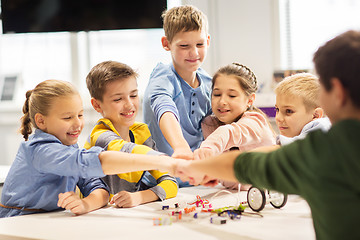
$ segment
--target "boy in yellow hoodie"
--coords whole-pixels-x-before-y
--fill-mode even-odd
[[[164,155],[156,150],[156,147],[147,125],[143,123],[135,122],[135,118],[139,107],[139,101],[137,85],[137,73],[130,67],[125,64],[113,61],[105,61],[94,66],[87,76],[86,80],[87,86],[91,96],[91,103],[94,109],[104,117],[99,119],[96,125],[93,129],[85,145],[87,149],[93,146],[99,146],[107,150],[112,150],[130,153],[153,155]],[[178,190],[178,186],[175,178],[165,173],[156,170],[148,171],[139,171],[113,175],[107,175],[103,179],[110,188],[110,203],[120,207],[132,207],[149,202],[175,197]],[[158,184],[149,184],[149,177],[154,178],[152,182],[156,182]]]

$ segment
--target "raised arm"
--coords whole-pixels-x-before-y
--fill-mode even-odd
[[[176,171],[175,175],[179,176],[183,181],[188,181],[192,184],[200,184],[203,180],[205,176],[209,176],[211,179],[216,178],[231,181],[237,181],[234,173],[233,166],[234,162],[236,158],[240,153],[240,151],[232,151],[213,157],[204,159],[197,161],[179,161]]]
[[[147,155],[139,154],[133,154],[115,151],[104,151],[99,154],[99,156],[104,174],[108,175],[124,173],[136,171],[159,170],[165,172],[169,172],[170,176],[174,174],[175,164],[176,160],[171,158],[172,157],[164,156]]]
[[[161,130],[165,138],[173,149],[174,150],[173,157],[188,159],[193,159],[193,154],[189,146],[182,133],[182,131],[179,123],[175,116],[172,112],[165,112],[161,117],[159,123],[160,130]]]
[[[255,112],[246,112],[240,120],[236,122],[218,127],[214,132],[207,137],[201,145],[200,148],[206,148],[211,149],[215,153],[221,153],[228,150],[232,147],[237,147],[241,150],[245,150],[249,149],[249,146],[270,145],[275,145],[275,137],[265,118],[262,114]]]
[[[234,162],[237,157],[242,151],[231,151],[219,155],[214,157],[203,159],[199,161],[183,161],[179,160],[176,171],[175,175],[179,176],[183,181],[188,181],[192,184],[197,184],[201,183],[206,185],[206,182],[202,182],[205,176],[211,177],[207,179],[212,179],[216,178],[228,181],[237,181],[234,172]],[[268,152],[273,151],[279,148],[279,146],[276,145],[272,146],[260,147],[251,151],[258,152]]]

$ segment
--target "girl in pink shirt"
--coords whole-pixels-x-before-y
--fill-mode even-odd
[[[254,148],[262,146],[275,145],[275,134],[265,114],[253,105],[255,98],[255,93],[258,87],[256,77],[252,71],[247,67],[241,64],[233,63],[219,69],[215,74],[212,80],[212,91],[211,102],[213,115],[206,117],[202,123],[202,129],[205,139],[202,143],[199,149],[194,151],[194,159],[196,160],[216,155],[229,150],[238,149],[242,151],[247,151]],[[226,187],[234,189],[238,188],[239,183],[220,182]],[[240,190],[247,190],[248,186],[242,186]]]

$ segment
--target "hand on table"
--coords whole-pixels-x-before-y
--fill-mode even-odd
[[[66,192],[64,193],[60,193],[58,196],[59,199],[57,205],[67,210],[69,210],[73,213],[77,215],[83,214],[88,212],[89,207],[87,203],[80,198],[79,195],[73,192]]]
[[[110,202],[110,204],[114,204],[118,207],[123,208],[133,207],[137,206],[141,204],[141,196],[139,192],[133,192],[121,191],[116,194],[113,197]]]

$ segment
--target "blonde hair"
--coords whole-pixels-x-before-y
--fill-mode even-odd
[[[102,101],[105,90],[106,85],[112,81],[124,79],[129,77],[133,77],[137,78],[138,74],[129,66],[125,64],[119,62],[113,61],[105,61],[96,65],[91,69],[86,78],[86,84],[91,96],[96,99]]]
[[[79,94],[78,92],[72,84],[68,82],[59,80],[45,80],[37,85],[33,90],[28,90],[26,93],[26,99],[22,110],[24,114],[21,119],[21,126],[19,130],[23,136],[25,140],[28,140],[29,135],[32,133],[32,127],[38,128],[35,122],[35,114],[39,113],[45,116],[47,116],[52,104],[54,100],[60,97],[65,97],[70,95]]]
[[[208,21],[206,15],[201,11],[195,7],[190,5],[186,5],[182,6],[174,7],[168,10],[163,12],[162,16],[163,20],[163,26],[166,38],[170,43],[178,32],[199,31],[204,30],[207,35],[208,31]]]
[[[320,106],[319,101],[320,84],[318,78],[314,75],[310,73],[298,73],[287,77],[276,86],[275,91],[275,95],[282,95],[298,97],[302,98],[306,109],[309,110],[314,109]]]

